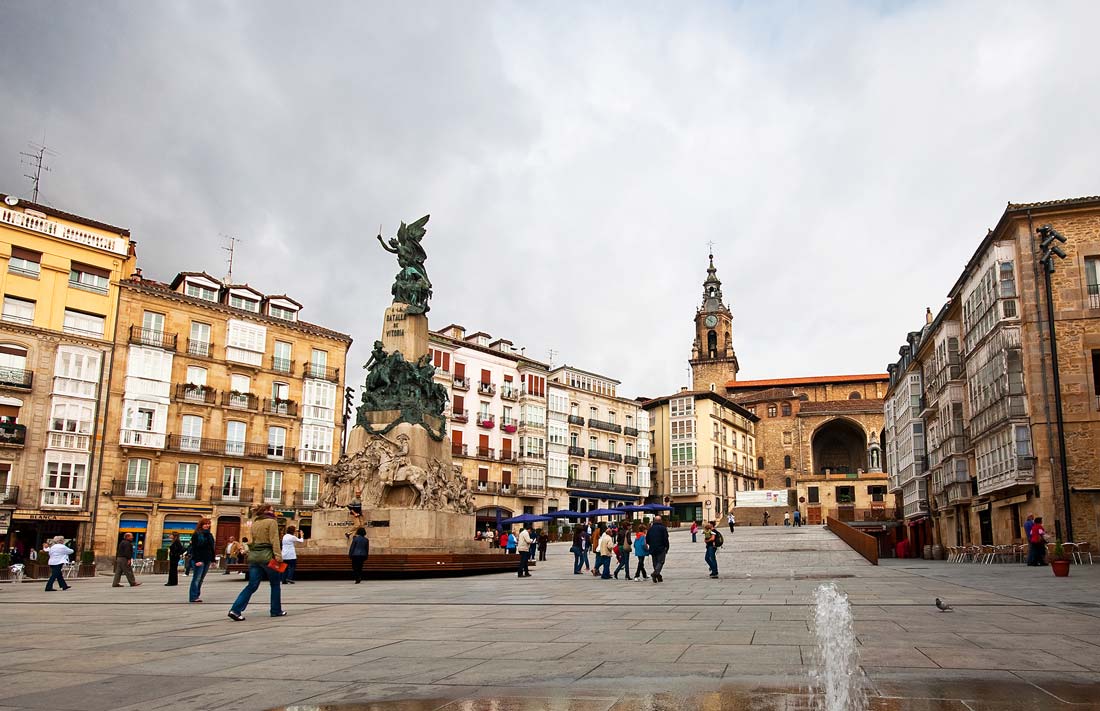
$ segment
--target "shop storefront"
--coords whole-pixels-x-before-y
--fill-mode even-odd
[[[90,520],[90,514],[85,512],[61,513],[17,509],[10,512],[10,521],[6,538],[9,550],[18,551],[25,557],[32,549],[40,551],[44,543],[54,536],[62,536],[68,541],[80,542],[84,528]]]
[[[133,537],[133,554],[135,558],[144,558],[148,531],[148,514],[124,512],[120,520],[116,544],[127,533],[131,533]]]

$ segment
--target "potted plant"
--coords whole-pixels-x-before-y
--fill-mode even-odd
[[[168,561],[168,548],[158,548],[155,552],[154,571],[153,569],[154,574],[164,574],[168,573],[169,564]]]
[[[1056,577],[1067,577],[1069,574],[1070,558],[1066,553],[1061,539],[1056,539],[1052,556],[1050,561],[1051,569]]]
[[[80,564],[78,574],[79,577],[94,577],[96,573],[95,555],[93,551],[85,550],[80,555]]]

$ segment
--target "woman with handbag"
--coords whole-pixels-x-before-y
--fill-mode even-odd
[[[265,503],[257,506],[254,512],[252,526],[252,539],[248,554],[248,580],[245,587],[238,596],[228,614],[229,618],[235,621],[245,620],[243,613],[251,598],[265,578],[271,585],[270,614],[274,618],[288,615],[281,607],[281,574],[285,569],[285,565],[282,561],[281,544],[275,513],[271,504]]]

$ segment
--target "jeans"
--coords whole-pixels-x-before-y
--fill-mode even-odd
[[[518,569],[518,577],[524,577],[530,575],[529,571],[530,549],[520,551],[520,559]]]
[[[651,556],[653,565],[652,574],[660,578],[667,553],[667,551],[651,551]]]
[[[62,590],[67,589],[69,586],[63,578],[62,573],[63,564],[57,564],[55,565],[50,565],[51,574],[46,583],[45,590],[48,591],[52,591],[55,579]]]
[[[121,577],[124,576],[126,577],[130,586],[134,586],[136,582],[133,572],[132,566],[132,562],[129,558],[123,557],[116,557],[114,564],[114,572],[113,585],[116,586],[120,585]]]
[[[579,574],[585,561],[583,549],[579,547],[573,547],[572,551],[574,555],[574,574]]]
[[[286,570],[281,575],[281,579],[283,583],[289,582],[294,580],[294,574],[296,567],[297,558],[292,558],[288,559],[283,559],[287,566]]]
[[[645,564],[646,556],[641,556],[637,558],[635,577],[636,578],[640,577],[644,578],[648,578],[645,568]]]
[[[617,578],[620,570],[625,570],[625,575],[628,580],[630,577],[629,563],[630,555],[625,550],[621,555],[619,564],[614,571],[613,576]]]
[[[611,579],[610,566],[611,556],[601,556],[600,564],[602,565],[602,572],[601,577],[604,579]]]
[[[270,612],[271,616],[278,616],[282,614],[281,601],[281,594],[280,573],[266,565],[250,564],[248,572],[248,581],[245,587],[238,596],[231,609],[235,613],[242,614],[246,608],[253,594],[257,590],[264,579],[269,580],[271,587]]]
[[[547,548],[544,546],[538,548],[538,561],[547,561]]]
[[[201,598],[201,586],[211,564],[210,562],[203,562],[200,564],[196,563],[193,568],[189,592],[189,601],[193,602]]]
[[[705,554],[705,560],[709,566],[711,575],[718,575],[718,567],[716,555],[716,548],[713,546],[707,546]]]
[[[697,532],[693,532],[691,533],[692,539],[692,543],[696,543],[697,541]]]

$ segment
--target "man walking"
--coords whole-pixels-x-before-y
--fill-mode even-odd
[[[734,531],[735,523],[735,516],[731,511],[728,515],[728,524],[731,535]]]
[[[524,525],[521,530],[518,540],[518,550],[520,557],[518,571],[518,578],[531,577],[529,570],[529,564],[533,542],[528,525]]]
[[[237,563],[237,554],[239,545],[234,536],[230,536],[225,550],[224,561],[224,568],[223,575],[228,575],[229,571],[228,567],[230,563]]]
[[[718,578],[718,567],[716,555],[717,549],[716,541],[717,537],[714,527],[709,521],[704,526],[705,560],[710,570],[710,578]]]
[[[668,531],[664,524],[661,516],[655,516],[653,523],[646,534],[646,543],[649,549],[653,567],[651,576],[655,584],[663,581],[662,570],[669,547],[669,538]]]
[[[600,557],[598,567],[602,565],[601,579],[611,579],[610,568],[611,559],[615,543],[610,533],[610,527],[604,530],[598,540],[598,546],[597,551]]]
[[[120,582],[123,575],[125,575],[131,588],[142,584],[136,581],[133,573],[132,562],[134,553],[133,540],[133,535],[130,533],[125,533],[119,542],[116,551],[116,555],[114,563],[114,575],[112,587],[122,587]]]
[[[799,509],[795,509],[793,516],[794,524],[796,527],[802,527],[801,514]]]

